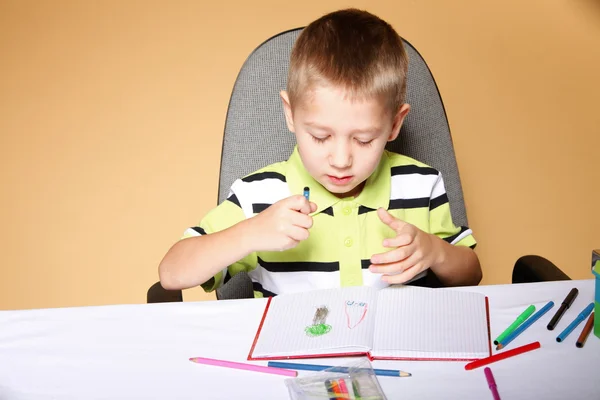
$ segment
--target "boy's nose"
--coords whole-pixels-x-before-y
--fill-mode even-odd
[[[352,165],[352,155],[350,149],[345,145],[337,144],[339,145],[335,145],[330,155],[330,160],[329,158],[330,165],[337,169],[346,169]]]

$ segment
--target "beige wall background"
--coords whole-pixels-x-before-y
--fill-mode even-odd
[[[437,81],[447,110],[464,185],[470,221],[479,242],[477,250],[484,269],[484,284],[510,283],[513,262],[523,254],[543,254],[576,279],[590,278],[590,250],[600,247],[600,166],[597,159],[600,152],[600,5],[594,0],[394,1],[307,1],[291,3],[265,0],[239,1],[38,1],[0,0],[0,224],[0,309],[76,306],[144,302],[146,289],[157,280],[157,266],[162,256],[188,225],[195,223],[216,203],[221,141],[229,95],[238,71],[248,54],[262,41],[283,30],[303,26],[324,13],[349,6],[363,7],[386,19],[423,54]],[[184,292],[186,301],[213,298],[196,289]]]

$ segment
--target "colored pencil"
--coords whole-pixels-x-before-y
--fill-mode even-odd
[[[244,363],[233,362],[229,361],[206,358],[200,357],[194,357],[189,359],[190,361],[201,364],[208,365],[244,370],[288,376],[297,377],[297,371],[293,370],[289,370],[262,366]]]
[[[346,373],[352,368],[346,367],[342,367],[323,365],[307,364],[293,363],[281,362],[269,361],[268,364],[269,367],[290,369],[295,370],[320,371],[331,368],[331,371],[334,372]],[[381,376],[408,377],[412,376],[412,374],[408,372],[398,370],[382,369],[373,369],[375,374]]]
[[[518,355],[540,348],[541,346],[539,342],[535,342],[513,349],[500,353],[493,355],[489,357],[473,361],[465,365],[465,370],[470,370],[498,361]]]

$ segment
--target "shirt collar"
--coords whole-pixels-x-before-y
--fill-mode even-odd
[[[341,200],[326,189],[311,176],[306,170],[303,164],[296,145],[292,154],[287,162],[286,179],[292,195],[302,195],[304,187],[310,187],[310,200],[318,205],[315,214],[320,212],[334,205]],[[391,174],[388,157],[388,152],[385,150],[376,169],[367,180],[362,192],[353,200],[360,205],[375,210],[381,207],[387,209],[389,204],[391,185]]]

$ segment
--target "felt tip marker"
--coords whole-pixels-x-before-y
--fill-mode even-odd
[[[309,200],[310,195],[310,191],[309,187],[304,187],[303,194],[306,199]]]

